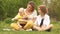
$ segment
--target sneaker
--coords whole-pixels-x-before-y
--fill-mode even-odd
[[[32,31],[32,29],[28,29],[25,31]]]

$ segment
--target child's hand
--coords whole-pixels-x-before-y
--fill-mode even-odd
[[[11,20],[14,21],[14,18]]]
[[[28,18],[25,14],[23,18],[24,20],[28,20]]]
[[[12,21],[17,20],[19,19],[17,18],[13,18]]]

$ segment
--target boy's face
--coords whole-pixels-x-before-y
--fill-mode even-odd
[[[38,9],[38,13],[41,14],[41,11],[39,7]]]
[[[44,13],[39,9],[41,8],[38,8],[38,12],[40,15],[44,15]]]

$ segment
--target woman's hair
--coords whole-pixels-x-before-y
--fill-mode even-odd
[[[35,6],[35,5],[33,1],[27,2],[29,3],[27,4],[32,6],[32,12],[34,10]]]
[[[40,5],[39,7],[42,13],[43,12],[44,14],[48,13],[48,9],[47,9],[46,5]]]

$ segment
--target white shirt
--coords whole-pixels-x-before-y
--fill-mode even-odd
[[[35,9],[32,14],[29,15],[29,18],[32,18],[37,17],[37,11]],[[27,9],[23,10],[26,11],[26,10]],[[25,13],[26,13],[26,12],[25,11]]]
[[[43,22],[43,26],[48,26],[50,23],[50,19],[49,15],[45,14]],[[41,15],[38,15],[36,20],[34,24],[37,26],[39,26],[41,22],[42,18]]]

